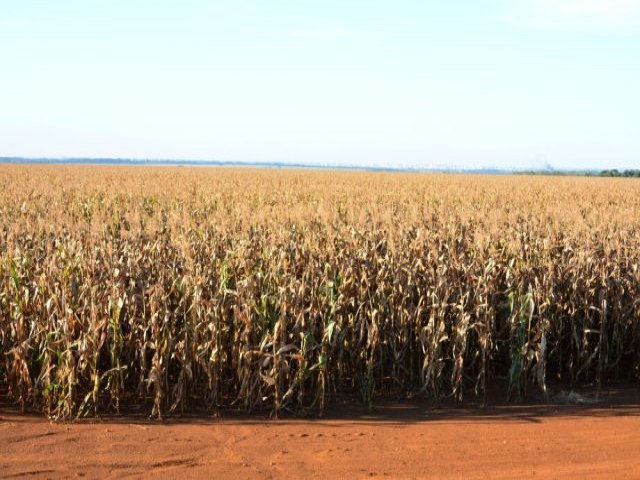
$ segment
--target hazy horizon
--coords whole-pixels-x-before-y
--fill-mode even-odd
[[[532,167],[482,166],[478,167],[471,165],[458,164],[421,166],[403,165],[399,163],[372,165],[364,163],[357,164],[344,162],[338,163],[305,162],[285,161],[261,161],[239,160],[209,159],[154,158],[104,157],[42,157],[0,156],[0,163],[18,164],[63,165],[104,165],[159,166],[246,167],[285,168],[335,169],[381,171],[450,173],[515,174],[521,173],[598,174],[613,170],[621,172],[630,171],[636,172],[638,168],[556,168],[550,164]]]
[[[383,6],[358,1],[342,2],[283,1],[279,2],[184,1],[59,1],[25,0],[4,6],[0,21],[0,157],[171,159],[422,168],[575,169],[640,168],[640,61],[640,0],[540,0],[435,2],[401,1]]]

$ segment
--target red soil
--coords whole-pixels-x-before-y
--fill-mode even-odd
[[[14,478],[32,476],[46,478],[86,477],[97,478],[147,477],[160,478],[281,478],[294,476],[301,478],[523,478],[640,478],[640,408],[635,391],[633,400],[594,407],[540,405],[528,406],[501,406],[489,408],[440,408],[401,404],[381,406],[371,413],[346,407],[326,418],[271,420],[258,417],[227,414],[220,419],[196,417],[181,418],[158,422],[134,416],[67,423],[51,422],[41,416],[20,413],[12,407],[0,406],[0,478]]]

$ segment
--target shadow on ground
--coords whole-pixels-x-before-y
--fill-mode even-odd
[[[547,396],[539,394],[529,395],[517,402],[509,402],[503,394],[490,394],[482,399],[469,395],[461,402],[448,398],[435,401],[420,397],[409,399],[378,399],[371,408],[345,400],[336,400],[321,416],[316,413],[302,415],[284,411],[276,419],[268,412],[248,412],[226,408],[215,413],[196,410],[167,416],[161,420],[151,419],[137,406],[122,407],[120,415],[104,415],[97,418],[85,418],[67,421],[74,424],[92,423],[176,425],[181,424],[263,424],[270,421],[283,425],[308,422],[318,425],[331,421],[334,427],[336,421],[346,426],[354,424],[368,425],[383,424],[400,425],[421,422],[491,423],[495,422],[540,423],[550,417],[611,417],[640,416],[640,388],[635,384],[623,384],[600,388],[590,387],[575,389],[552,388]],[[4,395],[0,395],[0,424],[4,417],[11,417],[11,423],[41,421],[43,413],[33,410],[23,412]]]

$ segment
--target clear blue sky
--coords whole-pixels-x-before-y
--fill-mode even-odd
[[[640,0],[514,0],[510,1],[454,0],[423,1],[275,0],[253,1],[139,0],[7,0],[0,3],[0,155],[63,157],[73,156],[278,161],[339,164],[530,168],[550,164],[557,168],[640,167]]]

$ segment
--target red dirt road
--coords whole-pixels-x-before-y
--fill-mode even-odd
[[[268,420],[255,417],[228,415],[220,419],[202,418],[175,419],[163,423],[139,418],[112,419],[71,423],[52,423],[40,416],[19,414],[14,408],[0,407],[0,478],[40,477],[45,478],[120,478],[124,477],[183,478],[354,478],[640,478],[640,407],[636,405],[592,408],[571,406],[496,407],[489,409],[432,409],[397,405],[380,408],[370,415],[347,411],[329,418],[305,420]]]

